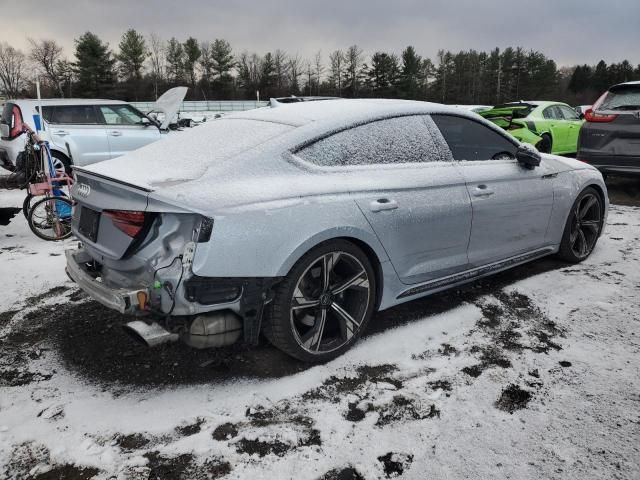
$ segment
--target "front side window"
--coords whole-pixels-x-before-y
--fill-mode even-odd
[[[452,115],[432,115],[433,120],[440,130],[452,153],[454,160],[466,161],[514,158],[517,148],[516,144],[504,136],[478,121]]]
[[[128,105],[108,105],[106,106],[100,106],[99,108],[104,120],[107,125],[141,125],[144,117],[136,110]]]
[[[70,105],[66,106],[55,106],[51,112],[47,112],[47,109],[44,110],[45,118],[47,118],[47,115],[51,115],[50,120],[48,119],[51,123],[64,124],[96,124],[98,123],[94,107],[90,105]]]
[[[445,160],[445,156],[428,128],[430,118],[416,115],[380,120],[358,126],[339,132],[320,140],[297,151],[296,155],[309,162],[321,166],[327,167],[403,163],[419,163]]]

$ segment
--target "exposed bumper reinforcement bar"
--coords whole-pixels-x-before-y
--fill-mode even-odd
[[[145,298],[149,298],[148,290],[144,288],[130,289],[115,289],[104,285],[87,273],[81,266],[82,259],[76,259],[77,251],[71,250],[65,250],[66,262],[66,271],[69,276],[83,291],[103,305],[121,313],[129,313],[135,311],[139,308],[139,294],[144,294]],[[92,259],[86,258],[87,263]]]

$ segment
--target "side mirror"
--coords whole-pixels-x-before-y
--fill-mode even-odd
[[[538,150],[534,147],[526,144],[522,144],[516,152],[516,160],[526,168],[532,169],[540,165],[541,161],[541,155]]]
[[[0,137],[5,140],[10,138],[10,126],[4,123],[0,123]]]

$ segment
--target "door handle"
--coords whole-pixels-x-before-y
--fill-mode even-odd
[[[118,131],[111,131],[110,130],[109,135],[114,136],[122,136],[122,132]]]
[[[479,184],[473,191],[472,195],[476,197],[487,197],[493,195],[495,192],[487,187],[487,185],[483,184]]]
[[[52,134],[60,136],[64,136],[69,134],[69,132],[64,130],[56,130],[52,132]]]
[[[398,205],[396,201],[391,199],[385,198],[381,198],[376,200],[375,200],[370,203],[370,210],[373,212],[377,212],[385,210],[393,210],[398,208]]]

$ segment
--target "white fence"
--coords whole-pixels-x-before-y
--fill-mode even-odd
[[[180,110],[182,112],[216,112],[239,111],[243,111],[257,108],[267,106],[269,102],[263,101],[183,101]],[[133,106],[142,111],[147,112],[152,110],[155,102],[130,102]]]

